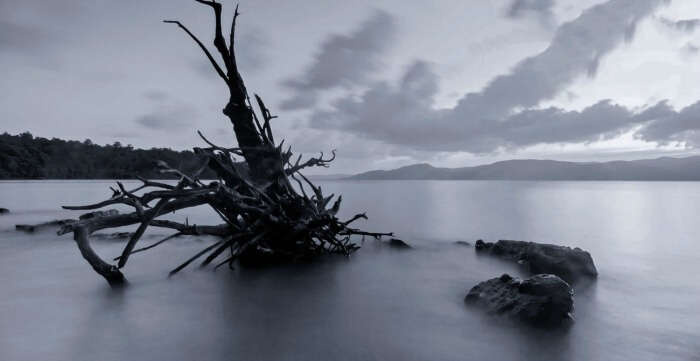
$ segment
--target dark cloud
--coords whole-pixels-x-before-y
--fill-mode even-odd
[[[544,24],[549,26],[553,24],[553,14],[552,9],[554,6],[554,0],[513,0],[508,7],[506,11],[506,16],[510,18],[521,18],[527,15],[535,15]]]
[[[0,0],[0,54],[17,53],[44,59],[61,50],[68,44],[73,45],[67,34],[65,23],[72,24],[77,22],[86,12],[89,7],[85,2],[72,0],[59,2],[45,2],[27,1],[19,2]],[[38,19],[48,19],[48,21],[32,21]]]
[[[415,144],[427,140],[444,138],[444,134],[437,138],[434,132],[449,128],[444,126],[435,126],[433,120],[437,118],[438,114],[432,107],[434,97],[437,91],[437,77],[427,63],[419,61],[409,67],[396,86],[383,82],[378,83],[358,98],[351,96],[345,97],[335,100],[332,104],[333,110],[316,112],[311,118],[311,125],[319,129],[330,128],[339,128],[371,138],[387,141],[398,144]]]
[[[674,111],[665,101],[657,105],[654,109],[654,117],[655,119],[638,131],[637,136],[641,139],[649,141],[654,141],[663,144],[674,142],[685,142],[687,146],[697,148],[700,144],[700,102],[695,103],[684,108],[678,111]]]
[[[42,29],[33,26],[16,24],[8,21],[0,20],[0,51],[5,52],[16,52],[28,54],[35,54],[43,47],[49,44],[49,36]]]
[[[183,128],[188,127],[195,122],[195,118],[197,114],[196,110],[188,104],[176,103],[160,107],[149,113],[140,116],[135,119],[136,123],[142,126],[153,130],[168,131],[180,130]]]
[[[340,87],[347,87],[366,83],[369,77],[381,65],[380,56],[387,50],[395,31],[395,25],[392,16],[383,11],[374,11],[376,12],[355,31],[349,35],[333,35],[323,42],[312,63],[299,78],[284,81],[283,85],[292,91],[293,95],[281,104],[282,109],[296,109],[305,108],[315,105],[319,91]]]
[[[688,33],[693,33],[696,29],[696,28],[700,27],[700,19],[696,19],[674,20],[662,17],[659,18],[660,23],[672,29]]]

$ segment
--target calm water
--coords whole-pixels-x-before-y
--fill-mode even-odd
[[[697,275],[700,258],[700,183],[653,182],[450,182],[444,181],[324,182],[324,191],[344,194],[344,215],[366,210],[371,219],[363,225],[367,230],[394,231],[417,249],[398,252],[369,241],[349,259],[331,259],[312,265],[263,270],[189,269],[169,279],[166,272],[212,241],[208,239],[183,238],[131,258],[125,270],[131,286],[121,291],[114,291],[84,263],[69,235],[58,237],[51,233],[24,235],[11,231],[15,223],[32,223],[77,214],[59,210],[59,205],[104,199],[110,182],[47,181],[43,182],[0,182],[0,205],[14,212],[0,219],[0,360],[358,360],[700,360],[700,282]],[[575,290],[576,323],[568,331],[546,332],[522,327],[486,316],[465,306],[462,300],[468,289],[480,281],[508,272],[518,274],[513,265],[473,254],[475,249],[454,245],[455,240],[473,241],[479,238],[491,240],[502,238],[539,241],[583,247],[591,252],[601,275],[595,284]],[[218,222],[214,216],[203,209],[174,215],[175,219],[189,217],[190,223]],[[94,245],[105,258],[119,255],[122,243],[111,241],[94,241]],[[167,233],[157,229],[141,242],[148,243]]]

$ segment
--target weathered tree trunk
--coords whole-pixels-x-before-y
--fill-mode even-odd
[[[216,71],[226,84],[230,94],[229,100],[223,112],[230,120],[233,126],[237,141],[250,170],[250,174],[254,182],[274,182],[279,181],[279,177],[286,177],[283,171],[284,163],[278,160],[275,153],[270,151],[267,147],[264,130],[252,108],[243,79],[240,75],[237,65],[234,48],[235,23],[239,14],[237,5],[234,12],[233,21],[231,26],[228,47],[223,36],[221,21],[222,5],[214,1],[194,0],[200,3],[210,6],[214,10],[215,20],[215,26],[214,45],[223,60],[225,72],[219,65],[203,44],[185,27],[179,21],[164,21],[170,23],[175,23],[188,33],[202,49]]]

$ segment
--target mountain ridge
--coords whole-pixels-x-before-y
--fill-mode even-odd
[[[580,162],[534,159],[518,159],[501,161],[483,165],[455,168],[435,167],[427,163],[420,163],[389,170],[374,170],[353,175],[345,179],[356,180],[628,180],[632,181],[637,180],[667,180],[700,181],[700,155],[682,157],[670,157],[666,156],[652,159],[630,160],[620,160],[601,162]]]

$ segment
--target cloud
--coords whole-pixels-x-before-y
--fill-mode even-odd
[[[700,19],[670,20],[672,19],[661,17],[657,20],[662,24],[672,29],[688,33],[693,33],[696,29],[696,28],[700,27]]]
[[[553,24],[553,14],[552,9],[554,6],[554,0],[513,0],[508,7],[506,13],[507,17],[516,19],[524,17],[528,15],[536,15],[543,25],[550,26]]]
[[[536,55],[521,61],[510,73],[496,77],[479,92],[464,95],[453,109],[435,109],[433,99],[438,91],[438,78],[427,63],[419,61],[410,66],[396,85],[379,81],[359,96],[349,95],[331,102],[332,110],[316,111],[311,120],[311,127],[342,129],[367,138],[422,149],[449,151],[461,150],[477,153],[491,152],[501,148],[522,147],[539,143],[550,143],[597,140],[641,121],[639,115],[606,99],[580,111],[567,111],[555,108],[534,109],[539,103],[561,93],[574,79],[583,74],[594,75],[600,59],[628,37],[631,25],[648,15],[664,0],[611,0],[587,10],[574,20],[560,26],[548,48]]]
[[[406,72],[395,87],[382,82],[358,99],[349,97],[340,99],[333,104],[334,110],[317,112],[312,119],[312,126],[319,128],[330,126],[369,138],[423,150],[440,151],[467,151],[473,153],[488,153],[504,148],[519,148],[544,143],[587,142],[612,138],[640,123],[654,119],[658,114],[651,111],[637,113],[622,106],[614,104],[609,100],[601,101],[580,111],[567,111],[559,108],[531,109],[518,112],[501,119],[492,119],[466,116],[460,120],[452,109],[436,110],[432,108],[432,101],[437,92],[437,80],[429,65],[422,62],[415,62]]]
[[[9,21],[0,20],[0,49],[3,52],[14,52],[31,55],[36,54],[44,47],[50,44],[50,36],[41,29],[37,27],[21,24],[16,24]]]
[[[468,94],[461,99],[456,110],[464,114],[479,114],[491,117],[497,117],[509,113],[513,108],[520,107],[525,108],[535,106],[542,101],[553,97],[570,84],[582,73],[594,75],[601,58],[614,49],[629,36],[629,30],[634,24],[661,4],[663,0],[612,0],[585,10],[578,18],[559,26],[549,47],[539,54],[526,59],[517,64],[510,74],[495,77],[481,92]]]
[[[84,2],[78,1],[48,2],[19,2],[0,0],[0,51],[4,53],[11,52],[33,56],[38,58],[47,56],[64,49],[67,44],[73,45],[67,35],[65,23],[73,24],[77,22],[90,6]],[[43,19],[46,20],[33,22],[27,19]]]
[[[145,98],[151,101],[157,102],[161,102],[167,100],[169,97],[168,93],[165,92],[160,90],[151,90],[144,92],[144,94],[143,94]]]
[[[180,130],[193,124],[197,113],[193,107],[187,104],[181,103],[176,103],[162,106],[149,113],[137,117],[134,121],[138,124],[151,130],[166,131]]]
[[[386,12],[377,10],[371,17],[361,24],[359,28],[349,35],[333,35],[324,41],[320,50],[316,55],[312,63],[299,78],[285,80],[282,84],[293,92],[292,96],[283,102],[281,106],[284,110],[307,108],[316,104],[319,92],[335,88],[345,88],[360,84],[365,84],[372,73],[380,67],[381,63],[380,58],[388,48],[395,31],[394,18]]]
[[[662,144],[666,144],[674,142],[685,142],[686,146],[694,148],[700,146],[700,101],[675,112],[666,102],[659,103],[654,109],[655,113],[654,116],[655,119],[637,132],[637,137],[644,140],[658,142]]]
[[[700,48],[691,42],[689,42],[681,48],[681,52],[683,55],[692,56],[697,55],[700,50]]]
[[[383,82],[377,83],[370,89],[358,98],[349,96],[337,99],[331,104],[334,110],[326,111],[318,111],[311,117],[311,126],[319,129],[330,128],[338,128],[372,138],[386,141],[397,144],[414,144],[433,137],[431,130],[440,130],[431,126],[432,120],[438,117],[438,112],[432,108],[433,99],[437,92],[437,77],[428,63],[421,61],[417,61],[408,68],[396,86]]]
[[[611,100],[603,100],[579,111],[567,110],[555,107],[522,110],[511,114],[501,119],[466,118],[461,122],[455,121],[455,115],[451,109],[435,110],[431,105],[437,90],[436,77],[427,63],[415,62],[395,86],[382,82],[357,99],[351,97],[339,99],[333,104],[334,110],[316,112],[312,120],[312,126],[319,128],[331,127],[370,139],[407,147],[421,151],[464,151],[476,154],[485,154],[504,149],[513,150],[541,144],[586,143],[614,138],[624,133],[634,131],[637,138],[660,143],[685,142],[690,146],[700,145],[700,102],[679,111],[672,109],[665,101],[642,110],[631,109],[615,103]]]

